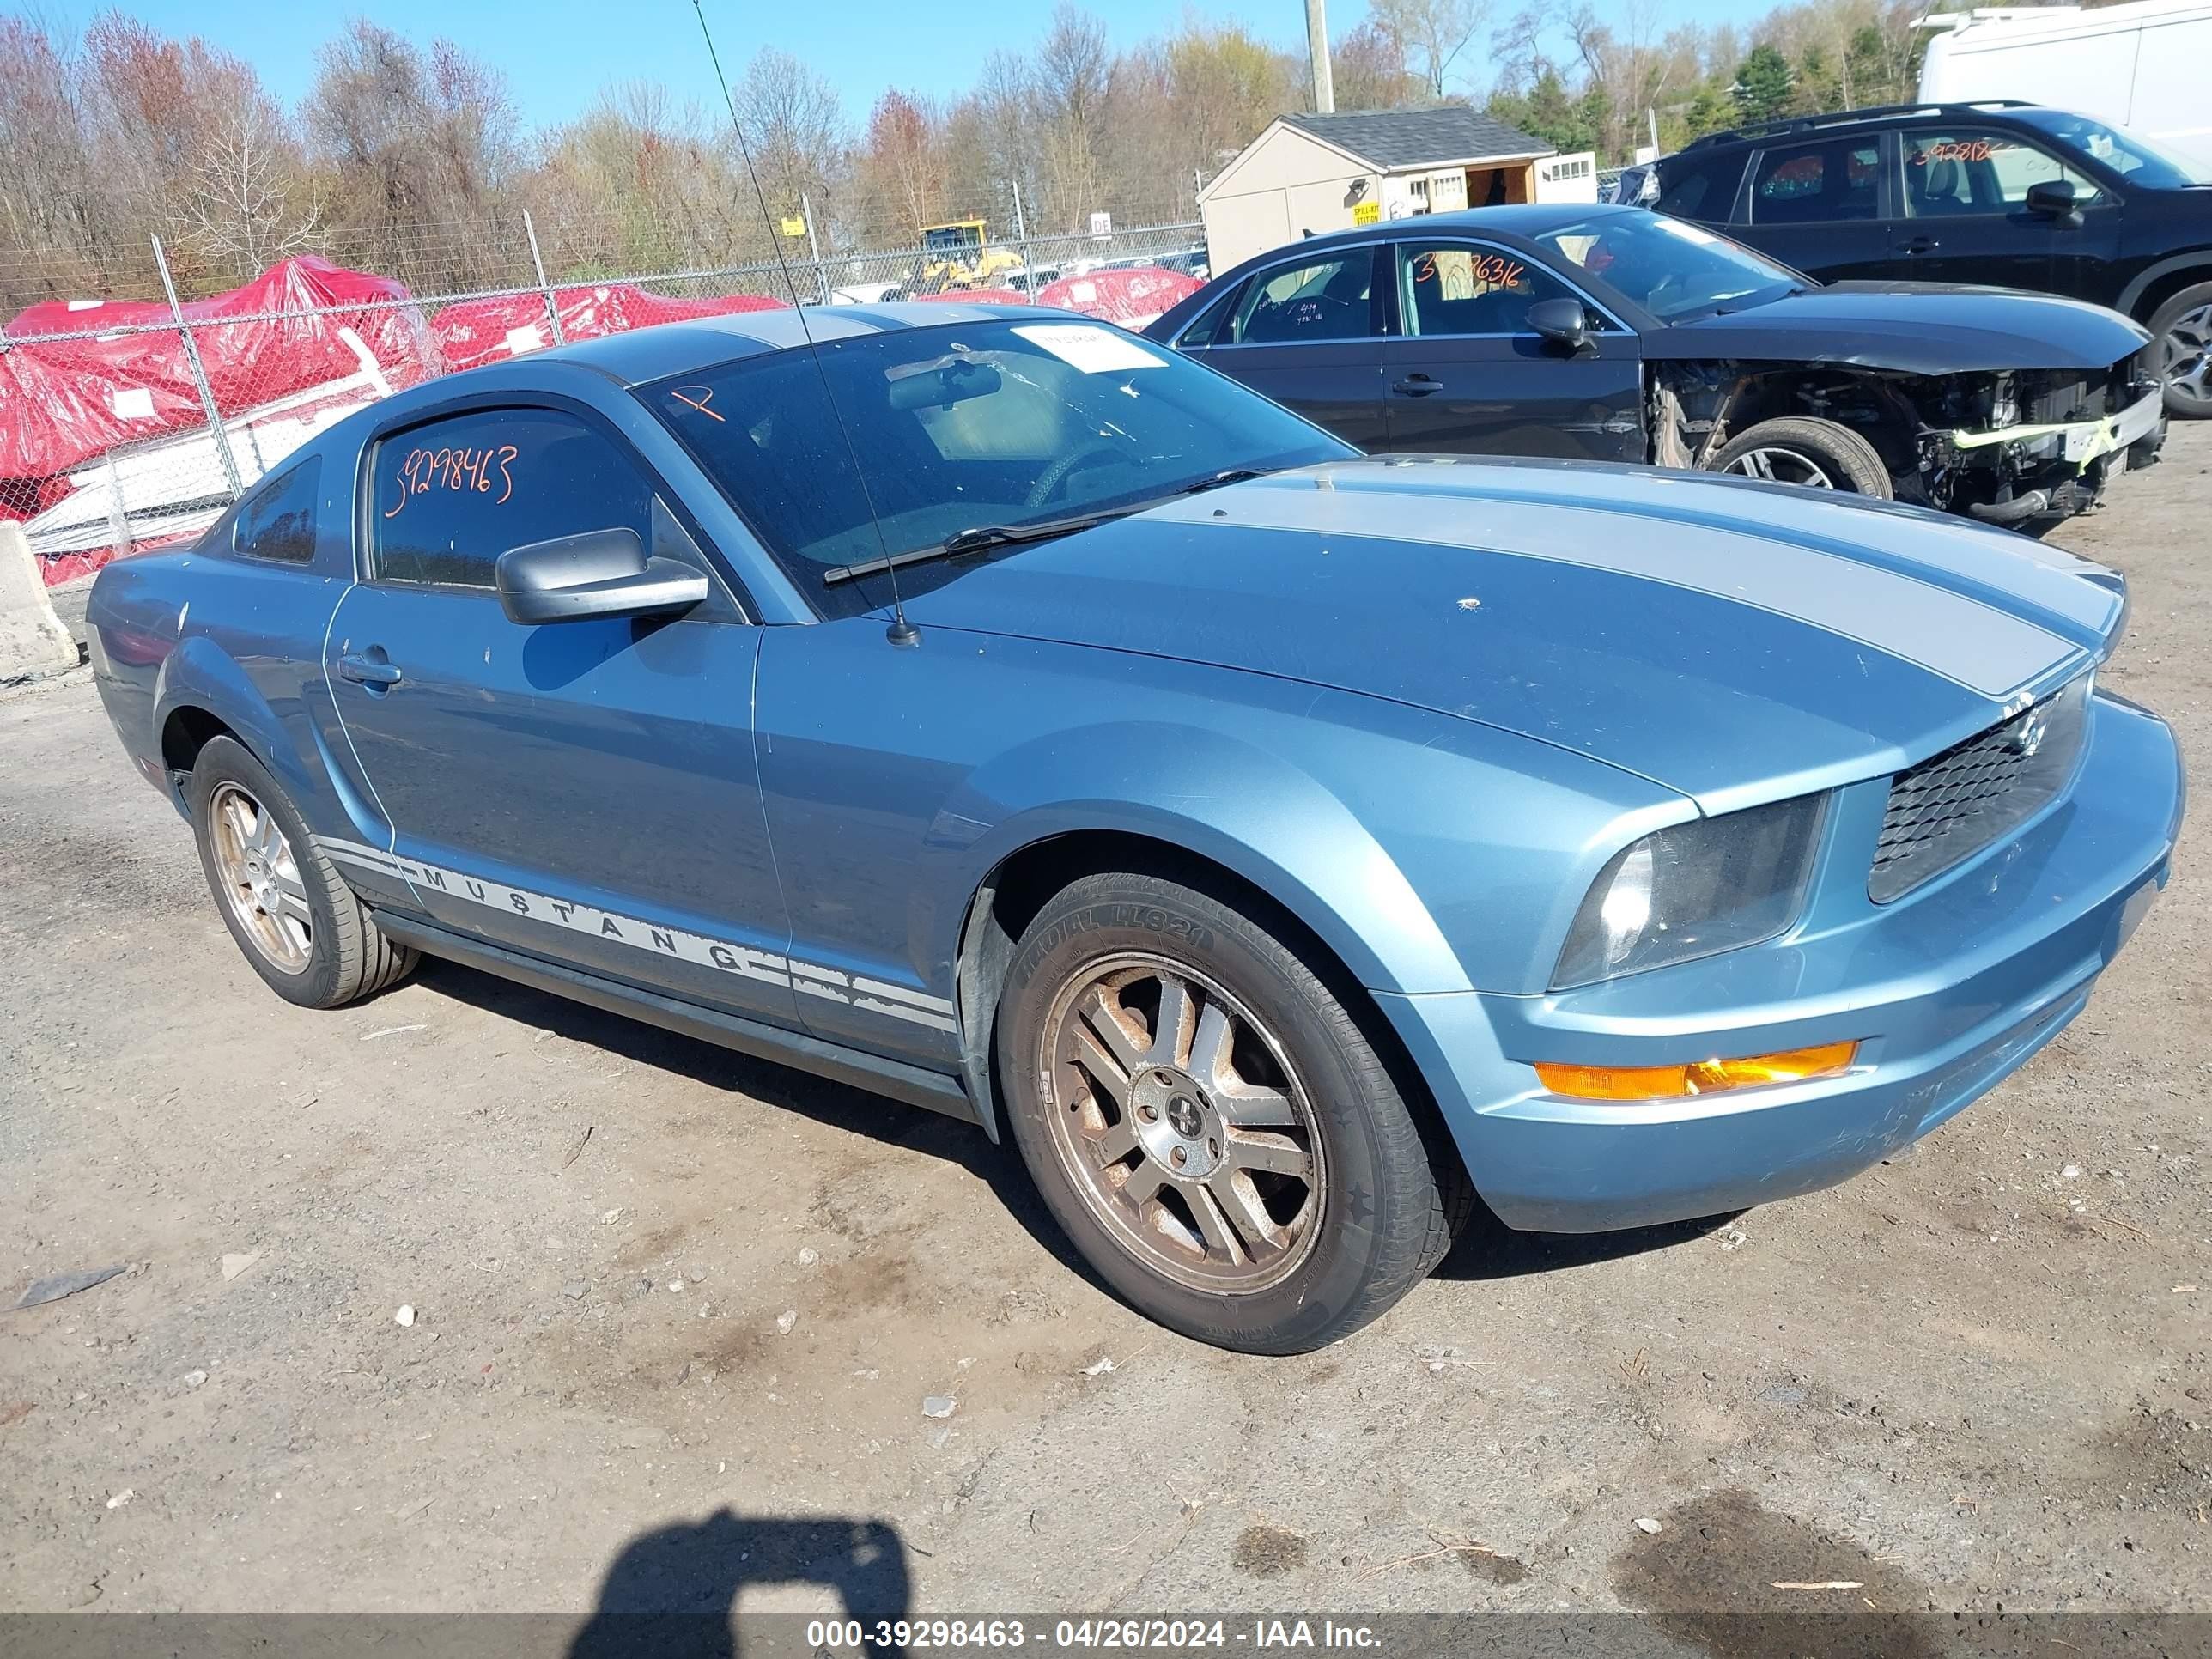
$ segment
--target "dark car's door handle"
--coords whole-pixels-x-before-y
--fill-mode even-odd
[[[1425,374],[1416,372],[1394,384],[1391,390],[1396,394],[1414,397],[1427,396],[1443,390],[1443,384]]]
[[[1940,245],[1938,240],[1933,237],[1923,235],[1917,235],[1904,240],[1898,244],[1898,251],[1905,253],[1922,253],[1935,251]]]
[[[338,659],[338,672],[342,678],[372,688],[388,688],[400,682],[403,674],[398,666],[386,660],[375,659],[362,654],[346,654]]]

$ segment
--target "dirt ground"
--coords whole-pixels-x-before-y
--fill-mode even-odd
[[[438,963],[396,992],[335,1014],[297,1012],[264,992],[216,920],[184,825],[129,769],[83,675],[0,700],[1,1307],[43,1274],[128,1264],[99,1287],[0,1321],[0,1609],[588,1612],[599,1605],[835,1610],[840,1598],[915,1611],[1651,1609],[1686,1641],[1722,1651],[1706,1613],[1807,1602],[1772,1582],[1848,1580],[1882,1608],[2212,1610],[2212,1245],[2207,814],[2191,824],[2171,886],[2083,1018],[2023,1072],[1899,1162],[1832,1190],[1719,1223],[1586,1240],[1474,1231],[1439,1274],[1382,1322],[1328,1352],[1275,1362],[1212,1352],[1146,1324],[1073,1267],[1012,1160],[959,1125]],[[2061,541],[2129,572],[2133,630],[2106,680],[2173,721],[2196,777],[2212,774],[2212,429],[2192,429]]]

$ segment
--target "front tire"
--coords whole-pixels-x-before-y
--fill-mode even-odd
[[[1434,1157],[1389,1068],[1345,1003],[1300,956],[1245,915],[1208,893],[1152,875],[1108,872],[1079,879],[1048,902],[1024,933],[1000,1001],[996,1060],[1015,1141],[1048,1208],[1086,1261],[1117,1293],[1152,1319],[1202,1341],[1243,1352],[1285,1355],[1325,1346],[1382,1315],[1437,1264],[1473,1205],[1472,1189],[1449,1149]]]
[[[2185,418],[2212,418],[2212,282],[2185,289],[2161,305],[2147,325],[2158,353],[2165,410],[2171,416]]]
[[[314,842],[300,814],[270,774],[248,750],[228,737],[216,737],[200,750],[187,786],[187,799],[205,876],[221,917],[250,964],[276,994],[301,1006],[331,1009],[399,981],[415,965],[416,952],[383,938],[374,920]]]
[[[1711,471],[1813,488],[1838,490],[1887,501],[1895,499],[1892,481],[1878,452],[1859,434],[1836,422],[1814,417],[1789,416],[1762,422],[1748,428],[1722,448],[1708,465]]]

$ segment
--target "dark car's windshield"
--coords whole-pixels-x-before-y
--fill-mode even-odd
[[[1356,451],[1223,376],[1114,329],[1046,313],[1033,320],[998,320],[884,331],[823,342],[817,353],[786,349],[641,387],[639,395],[708,471],[792,579],[827,614],[850,614],[884,601],[882,580],[825,586],[825,572],[937,544],[965,530],[1048,523],[1152,501],[1233,470],[1270,471],[1350,456]],[[933,579],[917,570],[908,592]]]
[[[2212,171],[2141,136],[2085,117],[2053,110],[2010,111],[2014,119],[2098,161],[2130,182],[2157,189],[2180,189],[2212,184]]]
[[[1723,236],[1673,217],[1641,211],[1599,216],[1540,234],[1533,239],[1569,264],[1604,283],[1662,320],[1677,321],[1723,309],[1735,309],[1771,301],[1805,285],[1805,279]]]

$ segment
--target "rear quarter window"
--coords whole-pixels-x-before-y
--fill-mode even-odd
[[[313,563],[317,547],[316,525],[320,490],[321,466],[319,457],[310,457],[263,484],[242,503],[232,522],[229,550],[238,556],[260,562],[303,566]]]

